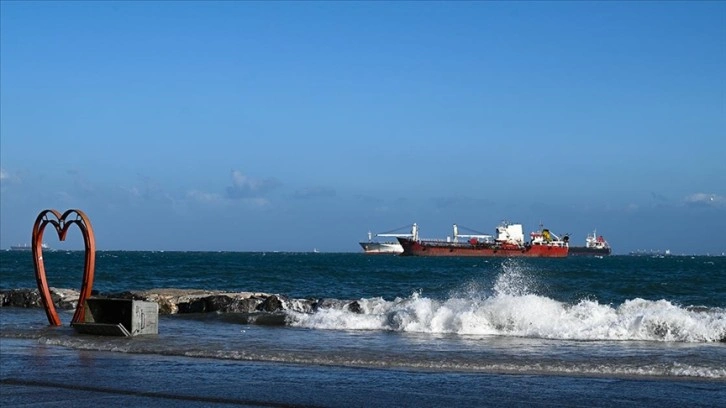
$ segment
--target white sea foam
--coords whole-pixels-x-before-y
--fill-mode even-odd
[[[375,330],[432,333],[452,333],[466,335],[501,335],[553,339],[582,340],[633,340],[679,342],[715,342],[726,338],[726,309],[689,310],[665,300],[654,301],[637,298],[629,300],[617,306],[601,304],[593,300],[582,300],[574,304],[568,304],[546,297],[530,293],[531,279],[517,267],[503,272],[496,280],[490,295],[474,292],[468,287],[463,293],[455,294],[444,300],[435,300],[414,292],[411,296],[387,301],[380,298],[359,299],[360,313],[353,312],[344,307],[323,308],[313,313],[288,312],[288,324],[295,326],[320,329]]]

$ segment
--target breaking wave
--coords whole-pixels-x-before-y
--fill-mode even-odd
[[[287,311],[287,324],[303,328],[346,330],[373,330],[470,335],[500,335],[549,339],[590,341],[599,340],[657,341],[668,342],[711,342],[726,341],[726,309],[683,307],[664,300],[630,299],[617,306],[599,303],[595,300],[583,299],[572,305],[533,293],[531,287],[538,285],[530,276],[519,268],[506,266],[488,291],[477,282],[471,282],[463,289],[443,300],[428,298],[417,292],[407,297],[388,300],[379,297],[356,300],[360,307],[353,310],[344,304],[316,310],[315,314],[292,310]]]

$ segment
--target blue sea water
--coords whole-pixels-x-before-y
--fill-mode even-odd
[[[150,395],[140,384],[157,384],[154,392],[172,402],[182,394],[188,403],[276,406],[381,406],[385,405],[436,406],[530,405],[534,401],[553,406],[724,406],[726,396],[726,258],[672,256],[545,259],[425,258],[336,253],[97,252],[94,289],[102,292],[178,288],[271,293],[288,298],[283,320],[253,322],[232,313],[160,315],[158,336],[123,339],[75,334],[69,327],[49,328],[42,309],[1,308],[0,330],[3,388],[39,386],[37,380],[71,392],[80,386],[75,381],[50,376],[69,366],[94,373],[96,380],[118,385],[111,390],[99,386],[88,391],[107,395],[113,393],[125,401]],[[83,258],[82,252],[45,252],[44,257],[51,287],[79,288]],[[31,253],[0,252],[0,289],[35,288]],[[170,377],[189,377],[192,372],[208,381],[197,381],[197,389],[175,389],[174,396],[158,394]],[[108,360],[113,365],[148,373],[140,383],[125,384],[118,376],[129,371],[98,371],[99,365]],[[227,382],[239,375],[280,386],[279,391]],[[331,306],[311,313],[300,308],[296,299],[321,299]],[[363,313],[350,312],[345,306],[356,299]],[[54,355],[41,365],[34,354]],[[63,311],[61,319],[69,323],[73,311]]]

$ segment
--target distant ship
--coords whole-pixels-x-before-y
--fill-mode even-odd
[[[403,249],[402,256],[434,256],[443,257],[447,256],[490,257],[543,257],[562,258],[568,256],[568,236],[559,237],[547,229],[541,229],[530,234],[530,240],[525,242],[522,224],[511,224],[504,222],[496,228],[496,238],[486,234],[464,235],[458,234],[458,228],[455,223],[453,239],[419,239],[417,228],[414,232],[413,237],[401,237],[397,238]],[[459,238],[466,238],[466,241],[459,241]]]
[[[672,252],[668,249],[664,250],[666,251],[654,250],[639,250],[630,252],[629,255],[634,256],[642,256],[659,257],[670,256]]]
[[[31,251],[33,247],[27,244],[23,244],[21,245],[11,246],[10,249],[12,251]],[[50,247],[46,244],[42,244],[42,249],[46,250],[50,250]]]
[[[570,246],[569,251],[569,256],[606,256],[611,255],[612,249],[602,235],[598,236],[595,229],[592,234],[588,234],[586,238],[586,243],[584,247],[580,246]]]
[[[395,241],[375,241],[373,233],[369,231],[368,234],[368,241],[359,242],[359,244],[363,249],[365,254],[400,254],[403,252],[403,248],[399,242]],[[402,237],[413,237],[417,230],[417,226],[414,222],[413,226],[404,227],[385,233],[381,233],[375,234],[375,237],[391,237],[395,238]],[[411,227],[411,233],[396,233],[396,231]]]

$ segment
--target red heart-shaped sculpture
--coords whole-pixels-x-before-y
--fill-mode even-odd
[[[91,295],[93,283],[95,264],[95,239],[90,222],[85,214],[79,210],[71,209],[62,214],[55,210],[44,210],[37,216],[32,233],[32,248],[36,279],[41,298],[44,305],[47,317],[51,325],[60,326],[61,322],[59,318],[52,299],[46,276],[42,251],[43,235],[45,227],[50,223],[54,226],[60,241],[64,241],[69,227],[74,224],[78,225],[82,233],[85,247],[85,256],[83,280],[78,302],[72,323],[83,322],[85,311],[85,301]],[[75,219],[67,218],[75,213]]]

